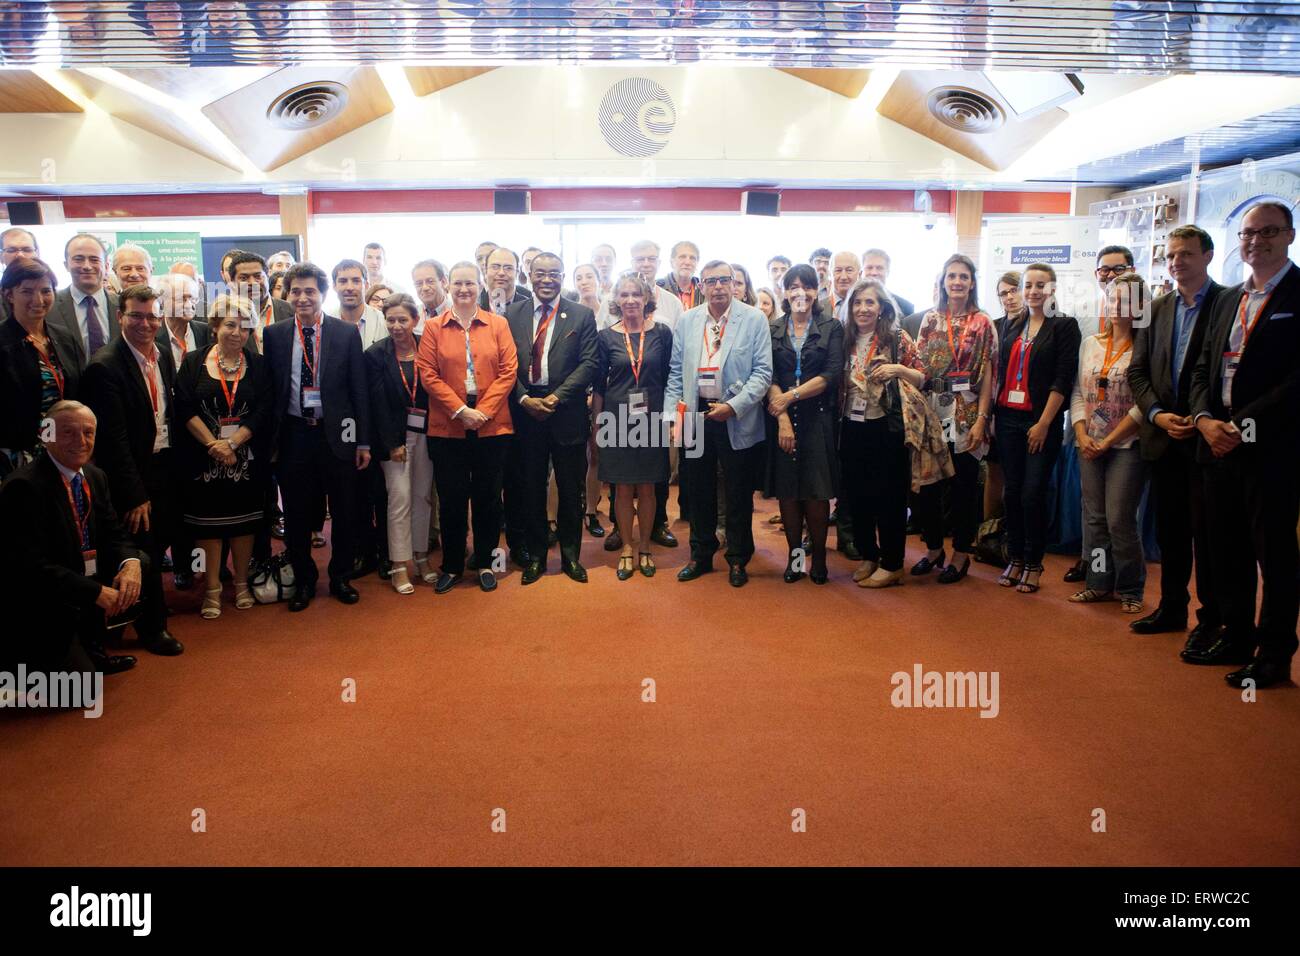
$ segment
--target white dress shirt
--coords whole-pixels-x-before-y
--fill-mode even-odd
[[[551,313],[542,350],[540,370],[540,376],[536,382],[531,381],[531,361],[529,365],[528,377],[531,385],[549,386],[549,353],[559,318],[559,300],[557,297],[548,304]],[[533,300],[534,308],[531,341],[535,342],[540,324],[542,305],[541,301],[534,295]]]
[[[168,339],[176,368],[179,369],[185,355],[196,348],[196,344],[193,329],[188,320],[185,324],[183,337],[178,337],[172,328],[168,327]]]
[[[168,397],[158,361],[160,357],[155,342],[154,358],[152,363],[127,340],[127,345],[138,363],[142,376],[145,380],[147,392],[149,388],[149,380],[151,376],[157,393],[158,402],[157,407],[153,409],[155,429],[154,453],[170,447],[167,425],[168,419]]]
[[[87,358],[92,357],[90,353],[86,300],[92,297],[73,286],[71,290],[78,326]],[[103,287],[93,295],[95,301],[99,323],[104,333],[103,340],[107,344],[112,337],[109,312],[108,297]]]

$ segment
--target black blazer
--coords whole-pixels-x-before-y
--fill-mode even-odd
[[[589,421],[586,402],[587,391],[597,377],[599,362],[598,342],[594,314],[590,308],[562,297],[554,302],[558,312],[552,320],[555,326],[546,360],[550,392],[558,397],[559,403],[547,422],[557,442],[562,445],[585,444],[589,433]],[[517,430],[523,417],[530,417],[518,404],[526,396],[532,359],[534,312],[534,301],[531,295],[512,303],[506,315],[518,353],[518,369],[516,382],[510,396],[510,411]]]
[[[845,361],[843,349],[844,329],[832,313],[823,311],[820,317],[811,320],[802,349],[802,378],[804,382],[819,375],[827,379],[827,389],[814,399],[792,405],[791,409],[810,406],[815,410],[835,410]],[[772,383],[784,392],[795,387],[796,353],[788,334],[787,318],[782,314],[769,322],[772,344]]]
[[[38,444],[41,418],[40,404],[42,392],[41,363],[35,348],[26,343],[26,330],[16,321],[0,323],[0,410],[0,447],[15,450],[31,450]],[[61,328],[46,323],[46,332],[64,377],[64,398],[79,398],[80,371],[77,358],[81,351],[79,344]]]
[[[325,362],[319,372],[322,397],[323,426],[330,449],[339,460],[352,461],[359,446],[369,446],[371,437],[370,402],[366,365],[360,338],[354,327],[333,316],[324,316],[320,327]],[[272,414],[274,432],[277,439],[280,427],[289,410],[294,342],[296,338],[296,322],[292,321],[276,321],[263,332],[263,354],[270,367],[274,394]],[[344,420],[349,420],[356,426],[352,431],[353,442],[345,442]]]
[[[91,356],[87,356],[75,310],[71,288],[64,288],[56,293],[54,306],[46,321],[48,326],[59,327],[74,339],[76,346],[77,364],[78,370],[84,370]],[[108,305],[107,314],[101,316],[107,329],[106,345],[120,336],[120,325],[117,319],[117,304],[111,291],[106,285],[103,292]]]
[[[0,487],[0,599],[7,610],[6,640],[0,644],[0,661],[57,662],[64,657],[77,630],[79,618],[94,607],[103,583],[111,583],[122,560],[144,557],[133,547],[118,518],[104,471],[89,464],[82,469],[90,490],[89,534],[91,546],[98,551],[96,577],[86,576],[76,524],[61,476],[49,455],[43,455],[14,472]]]
[[[411,400],[397,363],[395,344],[390,336],[373,343],[365,352],[371,411],[371,427],[372,457],[381,460],[389,460],[392,450],[405,445],[407,432],[407,413]],[[428,400],[417,368],[413,372],[416,383],[416,406],[428,409]],[[417,349],[420,337],[414,336]]]
[[[1178,393],[1174,394],[1171,371],[1175,312],[1180,293],[1175,291],[1154,299],[1149,326],[1134,329],[1132,353],[1127,375],[1134,399],[1143,416],[1140,428],[1140,446],[1142,457],[1150,461],[1158,460],[1170,449],[1190,457],[1194,454],[1195,440],[1173,441],[1165,430],[1149,421],[1150,410],[1154,407],[1179,415],[1188,415],[1193,374],[1204,344],[1205,335],[1219,295],[1225,288],[1211,279],[1191,333],[1183,367],[1180,371]]]
[[[532,296],[530,292],[518,285],[516,285],[513,298],[507,308],[507,312],[516,303],[523,301],[532,301]],[[480,293],[479,302],[481,308],[487,311],[491,311],[490,298],[485,287]]]
[[[212,343],[211,329],[207,321],[190,320],[189,324],[193,332],[196,350],[206,350]],[[166,349],[170,354],[171,346],[171,337],[169,327],[164,319],[156,336],[156,341],[160,349]]]
[[[1065,397],[1055,419],[1055,425],[1049,429],[1044,442],[1045,449],[1059,444],[1062,440],[1064,413],[1068,408],[1078,369],[1082,330],[1073,316],[1053,315],[1045,318],[1033,343],[1028,372],[1028,389],[1035,417],[1040,416],[1053,390]],[[1021,335],[1029,316],[1026,312],[1023,318],[1005,323],[999,331],[999,351],[998,376],[994,384],[994,414],[1004,411],[995,403],[1004,385],[1014,340]]]
[[[124,513],[150,500],[146,479],[150,471],[156,433],[151,396],[140,368],[125,338],[120,336],[99,351],[87,366],[81,381],[81,400],[94,411],[98,418],[94,462],[108,474],[115,508]],[[172,412],[174,401],[175,368],[170,350],[157,349],[159,367],[164,385],[168,417]]]
[[[1205,412],[1220,420],[1231,420],[1244,431],[1248,419],[1254,422],[1254,441],[1241,443],[1231,455],[1265,456],[1272,462],[1279,458],[1293,462],[1300,454],[1300,332],[1300,267],[1293,262],[1267,302],[1242,353],[1233,386],[1234,407],[1230,417],[1222,402],[1222,354],[1227,350],[1232,324],[1237,322],[1244,284],[1233,286],[1220,294],[1192,380],[1190,403],[1193,417]],[[1207,444],[1198,437],[1197,458],[1205,462],[1214,460]]]

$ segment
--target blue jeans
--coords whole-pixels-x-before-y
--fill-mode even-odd
[[[1087,587],[1098,591],[1113,592],[1122,600],[1142,601],[1146,574],[1146,566],[1137,519],[1137,514],[1145,483],[1147,467],[1136,443],[1128,449],[1112,449],[1097,459],[1079,459],[1084,519],[1084,559],[1087,565]]]

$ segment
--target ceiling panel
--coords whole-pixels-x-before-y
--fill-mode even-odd
[[[0,65],[105,66],[121,69],[152,67],[401,61],[453,66],[534,63],[745,63],[793,68],[867,68],[877,64],[920,69],[1004,69],[1130,71],[1153,73],[1200,71],[1300,74],[1300,2],[1225,2],[1221,0],[1065,0],[987,0],[983,2],[826,2],[725,0],[448,0],[352,2],[60,2],[5,3],[0,11]]]
[[[0,75],[0,113],[73,113],[82,112],[82,108],[30,70],[1,70]]]

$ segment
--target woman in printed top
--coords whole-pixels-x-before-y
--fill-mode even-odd
[[[1107,290],[1102,332],[1084,339],[1079,352],[1078,371],[1071,402],[1071,419],[1079,452],[1084,522],[1084,553],[1087,570],[1087,587],[1070,598],[1075,603],[1092,603],[1117,597],[1125,614],[1142,611],[1146,566],[1136,515],[1147,475],[1137,442],[1142,417],[1127,380],[1135,317],[1144,315],[1149,306],[1148,291],[1140,276],[1130,272],[1115,279]]]
[[[943,568],[938,581],[948,585],[966,577],[978,524],[979,504],[979,461],[987,453],[997,348],[991,319],[979,309],[976,291],[976,269],[971,259],[958,253],[947,260],[941,273],[937,306],[926,314],[920,325],[917,346],[925,371],[932,404],[944,425],[955,470],[953,478],[926,486],[918,493],[919,523],[928,552],[912,569],[912,575],[924,575],[936,568]],[[951,562],[944,568],[942,492],[949,485],[953,523],[953,553]]]
[[[859,280],[848,296],[848,318],[844,338],[845,369],[840,410],[839,449],[842,474],[841,491],[851,502],[856,542],[864,559],[852,577],[861,587],[878,588],[902,583],[908,496],[911,479],[910,453],[905,445],[902,405],[898,382],[903,379],[919,389],[926,376],[914,341],[899,327],[896,303],[878,280]]]
[[[1047,490],[1062,440],[1065,403],[1073,389],[1078,366],[1080,331],[1075,318],[1057,313],[1055,303],[1056,272],[1050,265],[1037,263],[1025,268],[1023,283],[1026,312],[1009,324],[1006,338],[1001,344],[997,379],[996,428],[1004,481],[1005,524],[1009,564],[997,581],[1002,587],[1014,587],[1023,594],[1039,590],[1048,515]]]

